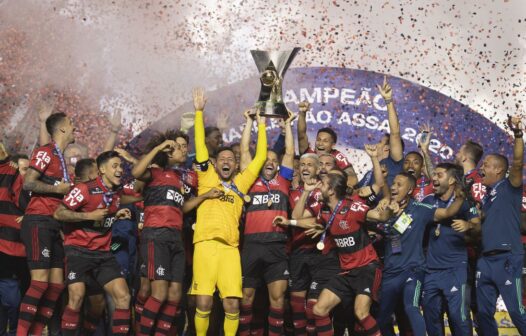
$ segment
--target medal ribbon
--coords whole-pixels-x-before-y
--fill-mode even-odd
[[[67,171],[67,167],[63,154],[58,145],[54,142],[53,143],[54,146],[60,161],[62,170],[63,172],[63,177],[65,182],[70,183],[70,179]]]
[[[245,202],[245,197],[246,195],[241,192],[237,187],[234,182],[233,182],[229,184],[223,181],[221,181],[221,183],[223,186],[223,187],[233,191],[235,193]]]
[[[103,190],[103,201],[107,209],[108,208],[109,208],[112,202],[113,198],[113,195],[116,193],[106,186],[102,178],[103,177],[99,177],[101,183],[106,190]]]
[[[339,201],[333,212],[332,212],[330,217],[320,239],[319,243],[323,243],[325,239],[327,231],[329,230],[334,220],[337,213],[338,213],[339,209],[343,202],[343,198],[342,200],[339,200]]]

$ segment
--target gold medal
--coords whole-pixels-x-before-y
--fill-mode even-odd
[[[440,226],[437,226],[436,230],[435,228],[435,235],[437,238],[440,234]]]
[[[191,227],[193,231],[195,231],[196,223],[193,223]]]
[[[324,249],[325,245],[322,241],[321,241],[317,243],[316,246],[318,250],[322,251]]]
[[[243,198],[244,202],[249,203],[251,202],[251,197],[248,195],[244,195]]]
[[[268,203],[267,201],[267,206],[270,207],[271,207],[273,203],[271,199],[269,199]]]

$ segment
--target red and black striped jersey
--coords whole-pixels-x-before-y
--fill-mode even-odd
[[[295,250],[299,248],[304,249],[314,249],[318,241],[306,235],[304,229],[292,227],[291,244],[291,250]],[[305,206],[305,210],[309,211],[312,217],[317,217],[322,207],[322,199],[321,192],[318,188],[310,193]],[[289,201],[291,209],[293,210],[303,191],[303,187],[295,190],[290,191]]]
[[[332,149],[330,153],[330,155],[334,157],[335,159],[336,164],[339,169],[344,170],[350,167],[352,167],[352,165],[347,158],[343,153],[336,149]],[[311,153],[316,154],[316,153],[313,149],[309,147],[305,152],[306,153]]]
[[[109,251],[111,243],[111,228],[115,220],[115,214],[118,210],[120,203],[120,198],[122,191],[114,192],[109,191],[104,185],[100,177],[96,179],[85,183],[78,183],[63,199],[62,204],[68,209],[79,212],[91,212],[97,209],[108,208],[108,215],[103,221],[96,221],[88,220],[80,222],[64,223],[64,246],[73,246],[87,249],[93,251]]]
[[[143,193],[144,197],[144,213],[145,218],[144,227],[151,227],[158,228],[162,227],[175,228],[181,231],[183,222],[183,215],[182,208],[184,204],[184,187],[179,173],[172,169],[150,168],[151,179],[145,186]]]
[[[430,179],[422,175],[417,181],[416,185],[413,191],[412,197],[419,202],[420,202],[427,196],[433,193],[434,192],[433,185]]]
[[[278,173],[272,180],[267,181],[259,177],[251,188],[248,193],[251,198],[250,204],[246,205],[246,212],[244,232],[244,241],[265,242],[282,241],[287,242],[287,232],[285,228],[280,226],[274,226],[273,221],[276,216],[282,216],[287,218],[289,210],[289,191],[291,182]]]
[[[340,263],[340,267],[344,270],[348,270],[364,266],[374,261],[378,261],[378,257],[365,228],[366,217],[369,207],[357,195],[351,199],[347,198],[343,200],[335,215],[332,223],[329,229],[330,236],[336,246],[338,252]],[[328,216],[320,216],[326,226],[332,214],[332,210]]]
[[[482,182],[482,177],[478,171],[478,170],[474,169],[465,175],[465,179],[466,185],[470,186],[471,195],[472,199],[478,204],[482,204],[482,201],[485,196],[487,192],[487,188]]]
[[[4,253],[11,256],[21,257],[25,256],[25,249],[20,238],[20,223],[17,223],[16,219],[23,215],[23,206],[21,198],[23,194],[22,189],[23,179],[18,173],[17,169],[11,167],[9,159],[0,161],[0,252]]]
[[[39,180],[44,183],[50,185],[54,185],[59,183],[64,178],[64,174],[58,153],[53,143],[49,143],[34,150],[31,157],[29,168],[37,171],[40,175]],[[31,195],[31,199],[25,213],[28,214],[52,216],[63,198],[63,195],[59,194],[43,194],[33,192]]]

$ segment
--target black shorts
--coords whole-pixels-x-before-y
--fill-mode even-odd
[[[185,264],[185,256],[184,247],[180,231],[176,229],[166,228],[146,228],[142,230],[140,246],[141,264],[140,269],[142,277],[146,277],[150,280],[164,280],[174,282],[182,283],[184,278]]]
[[[67,246],[65,250],[66,254],[65,280],[67,285],[75,283],[82,282],[92,287],[87,291],[88,295],[93,295],[97,293],[97,289],[100,295],[100,288],[96,288],[96,284],[102,287],[111,281],[117,278],[125,278],[120,266],[111,252],[106,252],[92,251],[85,249]]]
[[[101,295],[105,293],[104,289],[91,274],[86,274],[85,281],[86,292],[86,296],[88,296]]]
[[[336,252],[332,251],[325,255],[316,250],[304,249],[298,249],[293,251],[289,258],[290,274],[289,288],[291,292],[308,290],[308,299],[317,299],[322,290],[329,281],[340,272],[339,260]]]
[[[286,252],[286,247],[284,242],[255,243],[244,243],[241,255],[242,272],[243,280],[243,288],[257,288],[264,284],[268,284],[280,280],[288,280],[289,276],[288,263],[288,258]]]
[[[64,268],[64,254],[63,241],[60,235],[60,230],[61,224],[50,216],[36,215],[24,215],[21,227],[21,238],[26,250],[28,265],[29,270],[41,269]]]
[[[332,278],[326,286],[325,288],[329,290],[339,297],[344,307],[353,302],[356,296],[360,294],[370,296],[374,301],[378,302],[378,296],[381,283],[381,269],[377,263],[370,263],[370,264],[341,273]]]

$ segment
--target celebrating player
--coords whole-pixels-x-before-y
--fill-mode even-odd
[[[246,193],[258,177],[267,156],[267,145],[265,119],[257,116],[258,128],[258,138],[256,154],[252,162],[241,173],[236,174],[236,164],[234,152],[228,148],[218,148],[215,166],[210,166],[208,150],[205,144],[203,112],[206,100],[202,89],[194,89],[193,94],[194,107],[196,111],[195,120],[195,140],[199,196],[214,188],[222,189],[225,193],[219,198],[206,200],[200,205],[197,211],[197,219],[194,236],[194,247],[193,281],[190,294],[197,295],[197,306],[195,320],[196,331],[198,336],[205,336],[207,331],[214,293],[217,286],[223,301],[223,306],[225,311],[224,336],[235,336],[239,322],[239,300],[242,296],[241,269],[240,257],[238,249],[239,241],[239,222],[243,204],[251,200]]]

